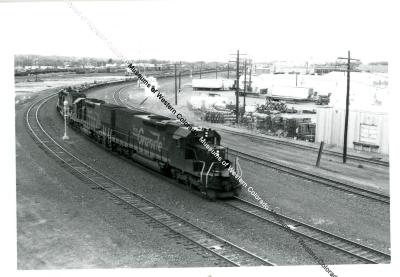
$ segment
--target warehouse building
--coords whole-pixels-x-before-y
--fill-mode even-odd
[[[387,108],[389,100],[388,83],[388,79],[387,74],[352,73],[351,81],[350,106],[348,133],[348,143],[347,147],[360,151],[373,152],[384,154],[389,154],[389,128]],[[316,118],[316,142],[324,141],[325,143],[340,147],[343,147],[345,119],[346,77],[340,73],[330,73],[330,78],[331,86],[326,86],[333,92],[330,107],[318,108]]]
[[[381,153],[382,154],[389,154],[389,133],[388,114],[383,112],[375,112],[359,110],[351,110],[349,114],[348,139],[347,147],[350,148],[361,151]],[[324,141],[325,143],[339,147],[343,147],[345,114],[345,109],[339,108],[340,109],[329,107],[317,109],[316,124],[316,142]]]

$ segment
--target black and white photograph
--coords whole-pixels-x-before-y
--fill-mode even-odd
[[[397,276],[396,239],[396,195],[398,141],[397,122],[398,103],[396,83],[396,27],[392,16],[396,13],[396,1],[144,1],[10,1],[0,2],[0,19],[2,38],[2,94],[7,110],[2,111],[5,156],[2,162],[4,195],[3,208],[8,232],[2,236],[12,250],[2,249],[9,275],[34,274],[130,275],[203,276]]]

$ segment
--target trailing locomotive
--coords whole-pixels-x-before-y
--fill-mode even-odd
[[[173,178],[191,187],[195,187],[211,199],[232,197],[239,194],[241,187],[239,183],[229,172],[215,156],[210,154],[210,149],[204,146],[204,140],[226,163],[226,149],[220,145],[221,137],[215,130],[195,127],[196,132],[192,132],[177,120],[143,111],[106,103],[101,100],[87,97],[78,91],[70,89],[60,91],[58,95],[57,110],[63,115],[64,111],[63,107],[64,101],[68,101],[69,109],[69,123],[111,150],[159,171],[163,174]]]

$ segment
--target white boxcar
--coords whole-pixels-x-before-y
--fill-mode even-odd
[[[348,135],[347,146],[350,148],[355,148],[354,143],[365,143],[379,146],[376,152],[384,154],[389,154],[389,124],[388,115],[386,112],[374,111],[350,110],[349,117]],[[315,140],[317,143],[323,141],[328,144],[338,147],[343,147],[344,137],[343,139],[345,120],[345,109],[339,108],[325,107],[327,108],[318,108],[316,116],[316,135]]]
[[[223,79],[193,79],[192,82],[192,88],[195,89],[199,89],[218,90],[225,90],[230,89],[233,85],[233,80]]]
[[[272,87],[268,89],[267,96],[275,98],[284,99],[290,99],[303,100],[310,99],[313,93],[313,89],[312,88],[302,87],[276,86],[272,86]]]

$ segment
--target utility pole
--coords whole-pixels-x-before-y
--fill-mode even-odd
[[[246,100],[246,88],[247,82],[246,84],[247,74],[247,59],[245,59],[244,64],[244,85],[243,98],[243,102],[244,110],[245,112]]]
[[[343,163],[346,163],[347,157],[347,146],[348,130],[348,126],[349,108],[349,104],[350,84],[350,51],[348,51],[347,70],[347,84],[346,101],[346,105],[345,122],[344,139],[343,158]]]
[[[238,49],[236,54],[230,54],[232,55],[236,55],[236,94],[235,92],[236,100],[236,123],[239,123],[239,112],[240,114],[239,107],[239,68],[240,64],[239,63],[239,59],[240,55],[246,55],[244,54],[239,54],[239,50]]]
[[[250,65],[249,80],[249,86],[251,89],[252,92],[252,80],[251,82],[252,74],[252,68],[253,64],[252,66],[252,60],[250,60]]]
[[[347,159],[347,151],[348,123],[349,115],[350,95],[350,79],[351,63],[350,65],[351,60],[360,61],[357,59],[351,59],[350,55],[350,51],[348,51],[348,58],[340,57],[337,59],[347,59],[347,81],[346,100],[346,104],[345,123],[344,137],[343,150],[343,163],[346,163]]]
[[[177,96],[177,67],[175,62],[174,67],[174,71],[175,87],[174,85],[175,91],[175,105],[177,105],[177,99],[178,101]]]
[[[200,65],[200,80],[202,77],[202,66],[203,62],[201,62]]]
[[[181,71],[179,71],[178,77],[179,75],[178,86],[178,90],[180,94],[181,90]]]
[[[238,125],[239,121],[239,50],[237,50],[236,68],[236,122]]]
[[[215,74],[216,72],[216,80],[218,77],[218,65],[216,61],[215,65],[216,69]]]
[[[230,75],[230,71],[229,62],[228,63],[228,68],[227,79],[229,79]]]

